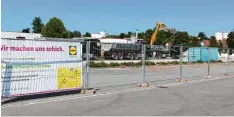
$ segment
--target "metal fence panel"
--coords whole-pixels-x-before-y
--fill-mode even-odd
[[[81,60],[82,52],[82,46],[79,42],[59,41],[33,40],[20,40],[2,39],[1,52],[1,68],[2,74],[1,78],[2,88],[2,97],[10,96],[29,95],[33,94],[40,93],[52,92],[62,90],[68,90],[80,88],[82,87],[82,58]]]
[[[230,52],[233,49],[219,49],[218,60],[220,62],[212,61],[211,60],[210,72],[211,76],[222,76],[226,74],[233,74],[234,72],[234,53]]]
[[[140,44],[133,44],[111,43],[103,43],[96,41],[94,41],[90,40],[92,41],[88,41],[85,43],[90,43],[88,48],[90,48],[90,52],[88,52],[90,55],[90,75],[88,79],[89,79],[89,88],[98,87],[112,86],[136,83],[140,82],[142,77],[141,73],[142,67],[141,69],[142,63],[141,64],[142,54],[142,45]],[[138,65],[136,66],[133,65]]]
[[[175,79],[180,77],[180,65],[179,67],[180,59],[179,61],[180,55],[180,48],[179,46],[175,46],[169,47],[171,46],[153,45],[147,45],[146,58],[146,65],[147,67],[145,68],[146,80],[148,82],[153,82],[158,84],[166,82],[171,82],[175,81]]]

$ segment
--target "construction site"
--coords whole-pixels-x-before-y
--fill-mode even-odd
[[[67,29],[59,18],[53,17],[44,24],[39,17],[35,17],[31,24],[33,27],[31,32],[29,28],[25,28],[20,32],[1,31],[1,116],[8,116],[222,116],[234,116],[233,84],[234,78],[234,31],[226,32],[217,32],[209,37],[204,32],[200,32],[197,36],[193,36],[189,33],[185,31],[179,30],[183,27],[187,28],[185,24],[178,27],[168,20],[156,21],[151,27],[145,31],[136,30],[118,34],[113,34],[103,31],[99,33],[80,32],[76,30],[72,31]],[[105,29],[105,25],[102,26],[91,24],[93,28]],[[92,19],[94,21],[102,16]],[[119,25],[116,21],[113,25]],[[138,27],[143,27],[140,23]]]

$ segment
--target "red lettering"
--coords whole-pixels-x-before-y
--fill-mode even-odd
[[[62,47],[52,46],[53,47],[48,47],[47,46],[46,51],[63,51]]]
[[[45,51],[45,48],[43,47],[35,47],[35,50],[38,51]]]
[[[8,51],[9,46],[8,48],[6,45],[2,45],[1,47],[1,51]]]
[[[13,51],[34,51],[34,48],[32,47],[28,47],[22,46],[24,47],[10,47],[10,50]]]

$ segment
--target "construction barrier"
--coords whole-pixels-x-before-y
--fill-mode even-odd
[[[29,95],[60,91],[69,90],[79,89],[83,87],[82,72],[82,46],[79,41],[65,40],[25,40],[5,39],[1,39],[1,78],[2,92],[1,96],[4,97],[14,96]]]

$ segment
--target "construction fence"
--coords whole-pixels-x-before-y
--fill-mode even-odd
[[[83,87],[82,72],[82,52],[79,50],[82,50],[82,46],[80,42],[76,41],[58,40],[25,40],[5,39],[1,39],[1,78],[2,92],[1,96],[4,97],[18,96],[39,94],[46,93],[62,91],[67,90],[75,90],[79,89]]]
[[[197,47],[175,46],[170,47],[164,46],[157,46],[151,47],[150,45],[134,44],[108,43],[102,43],[91,41],[86,42],[85,46],[88,47],[84,53],[88,52],[90,56],[87,61],[88,63],[85,67],[89,75],[87,75],[88,79],[87,86],[91,88],[97,88],[115,86],[125,85],[146,82],[156,84],[190,80],[205,79],[230,75],[234,74],[234,53],[232,49],[221,50],[217,48],[207,47]]]
[[[197,47],[173,46],[170,47],[162,45],[151,46],[144,44],[132,44],[110,43],[101,43],[98,41],[87,40],[83,41],[79,40],[70,40],[66,39],[60,40],[49,39],[43,40],[26,40],[2,39],[1,52],[1,73],[2,97],[30,95],[70,90],[76,90],[94,88],[99,88],[124,85],[148,82],[146,83],[158,84],[176,82],[184,80],[189,80],[204,79],[229,75],[233,75],[234,71],[234,55],[232,49],[221,50],[217,48]]]

